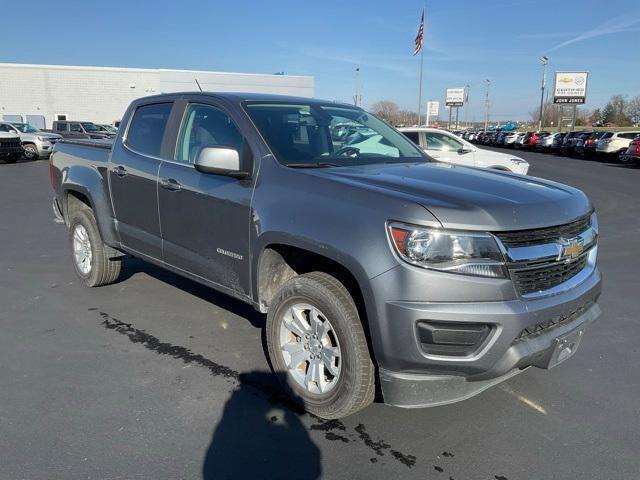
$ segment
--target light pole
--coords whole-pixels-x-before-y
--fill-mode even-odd
[[[546,84],[546,68],[549,60],[547,56],[543,56],[538,59],[543,68],[541,87],[541,91],[540,106],[539,114],[538,131],[542,130],[543,119],[544,101],[544,96]]]
[[[359,106],[361,106],[362,102],[362,96],[360,90],[360,67],[356,65],[355,72],[355,88],[354,101],[354,105]]]
[[[486,88],[485,105],[485,113],[484,128],[484,132],[486,133],[488,125],[489,113],[489,88],[491,83],[489,79],[485,79],[486,84]]]
[[[465,108],[465,118],[464,123],[465,121],[465,127],[467,128],[469,127],[468,122],[468,103],[470,91],[470,85],[466,84],[468,85],[465,85],[465,96],[464,100]]]

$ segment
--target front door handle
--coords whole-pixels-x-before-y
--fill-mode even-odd
[[[169,178],[167,179],[162,179],[160,182],[161,187],[171,191],[177,191],[181,190],[181,186],[179,182],[178,183],[175,179]]]
[[[120,177],[123,177],[127,175],[127,170],[122,166],[118,166],[113,168],[113,173]]]

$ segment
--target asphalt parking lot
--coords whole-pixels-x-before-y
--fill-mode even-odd
[[[601,303],[603,317],[591,326],[576,356],[552,371],[532,369],[466,402],[431,409],[405,410],[378,404],[341,421],[325,421],[288,409],[269,371],[261,336],[263,317],[242,303],[140,261],[128,260],[122,280],[108,287],[88,289],[81,286],[73,273],[65,228],[52,222],[51,192],[46,161],[0,164],[0,305],[0,479],[123,479],[322,478],[500,480],[537,479],[636,479],[640,470],[640,380],[638,256],[635,250],[640,243],[640,168],[533,153],[516,153],[531,162],[530,174],[570,184],[586,191],[598,209],[601,234],[599,261],[605,282]]]

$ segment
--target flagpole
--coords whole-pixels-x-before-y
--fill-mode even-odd
[[[418,126],[422,125],[421,124],[421,112],[422,98],[423,76],[423,66],[424,48],[421,48],[420,70],[419,79],[419,89],[418,112]],[[427,114],[428,116],[428,111]]]

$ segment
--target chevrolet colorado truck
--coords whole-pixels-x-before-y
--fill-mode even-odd
[[[50,159],[50,179],[55,192],[53,207],[58,222],[68,226],[72,263],[79,278],[91,288],[117,281],[124,256],[136,256],[249,303],[266,315],[265,334],[270,363],[285,389],[310,412],[324,418],[341,418],[367,406],[377,397],[389,404],[404,407],[434,406],[464,400],[531,367],[552,368],[574,354],[589,323],[600,315],[601,276],[596,265],[598,224],[592,204],[580,190],[550,181],[503,172],[436,162],[400,132],[359,107],[314,99],[260,94],[218,93],[176,93],[143,98],[130,104],[114,141],[66,140],[57,143]],[[358,124],[372,141],[352,143],[332,130],[343,123]]]

